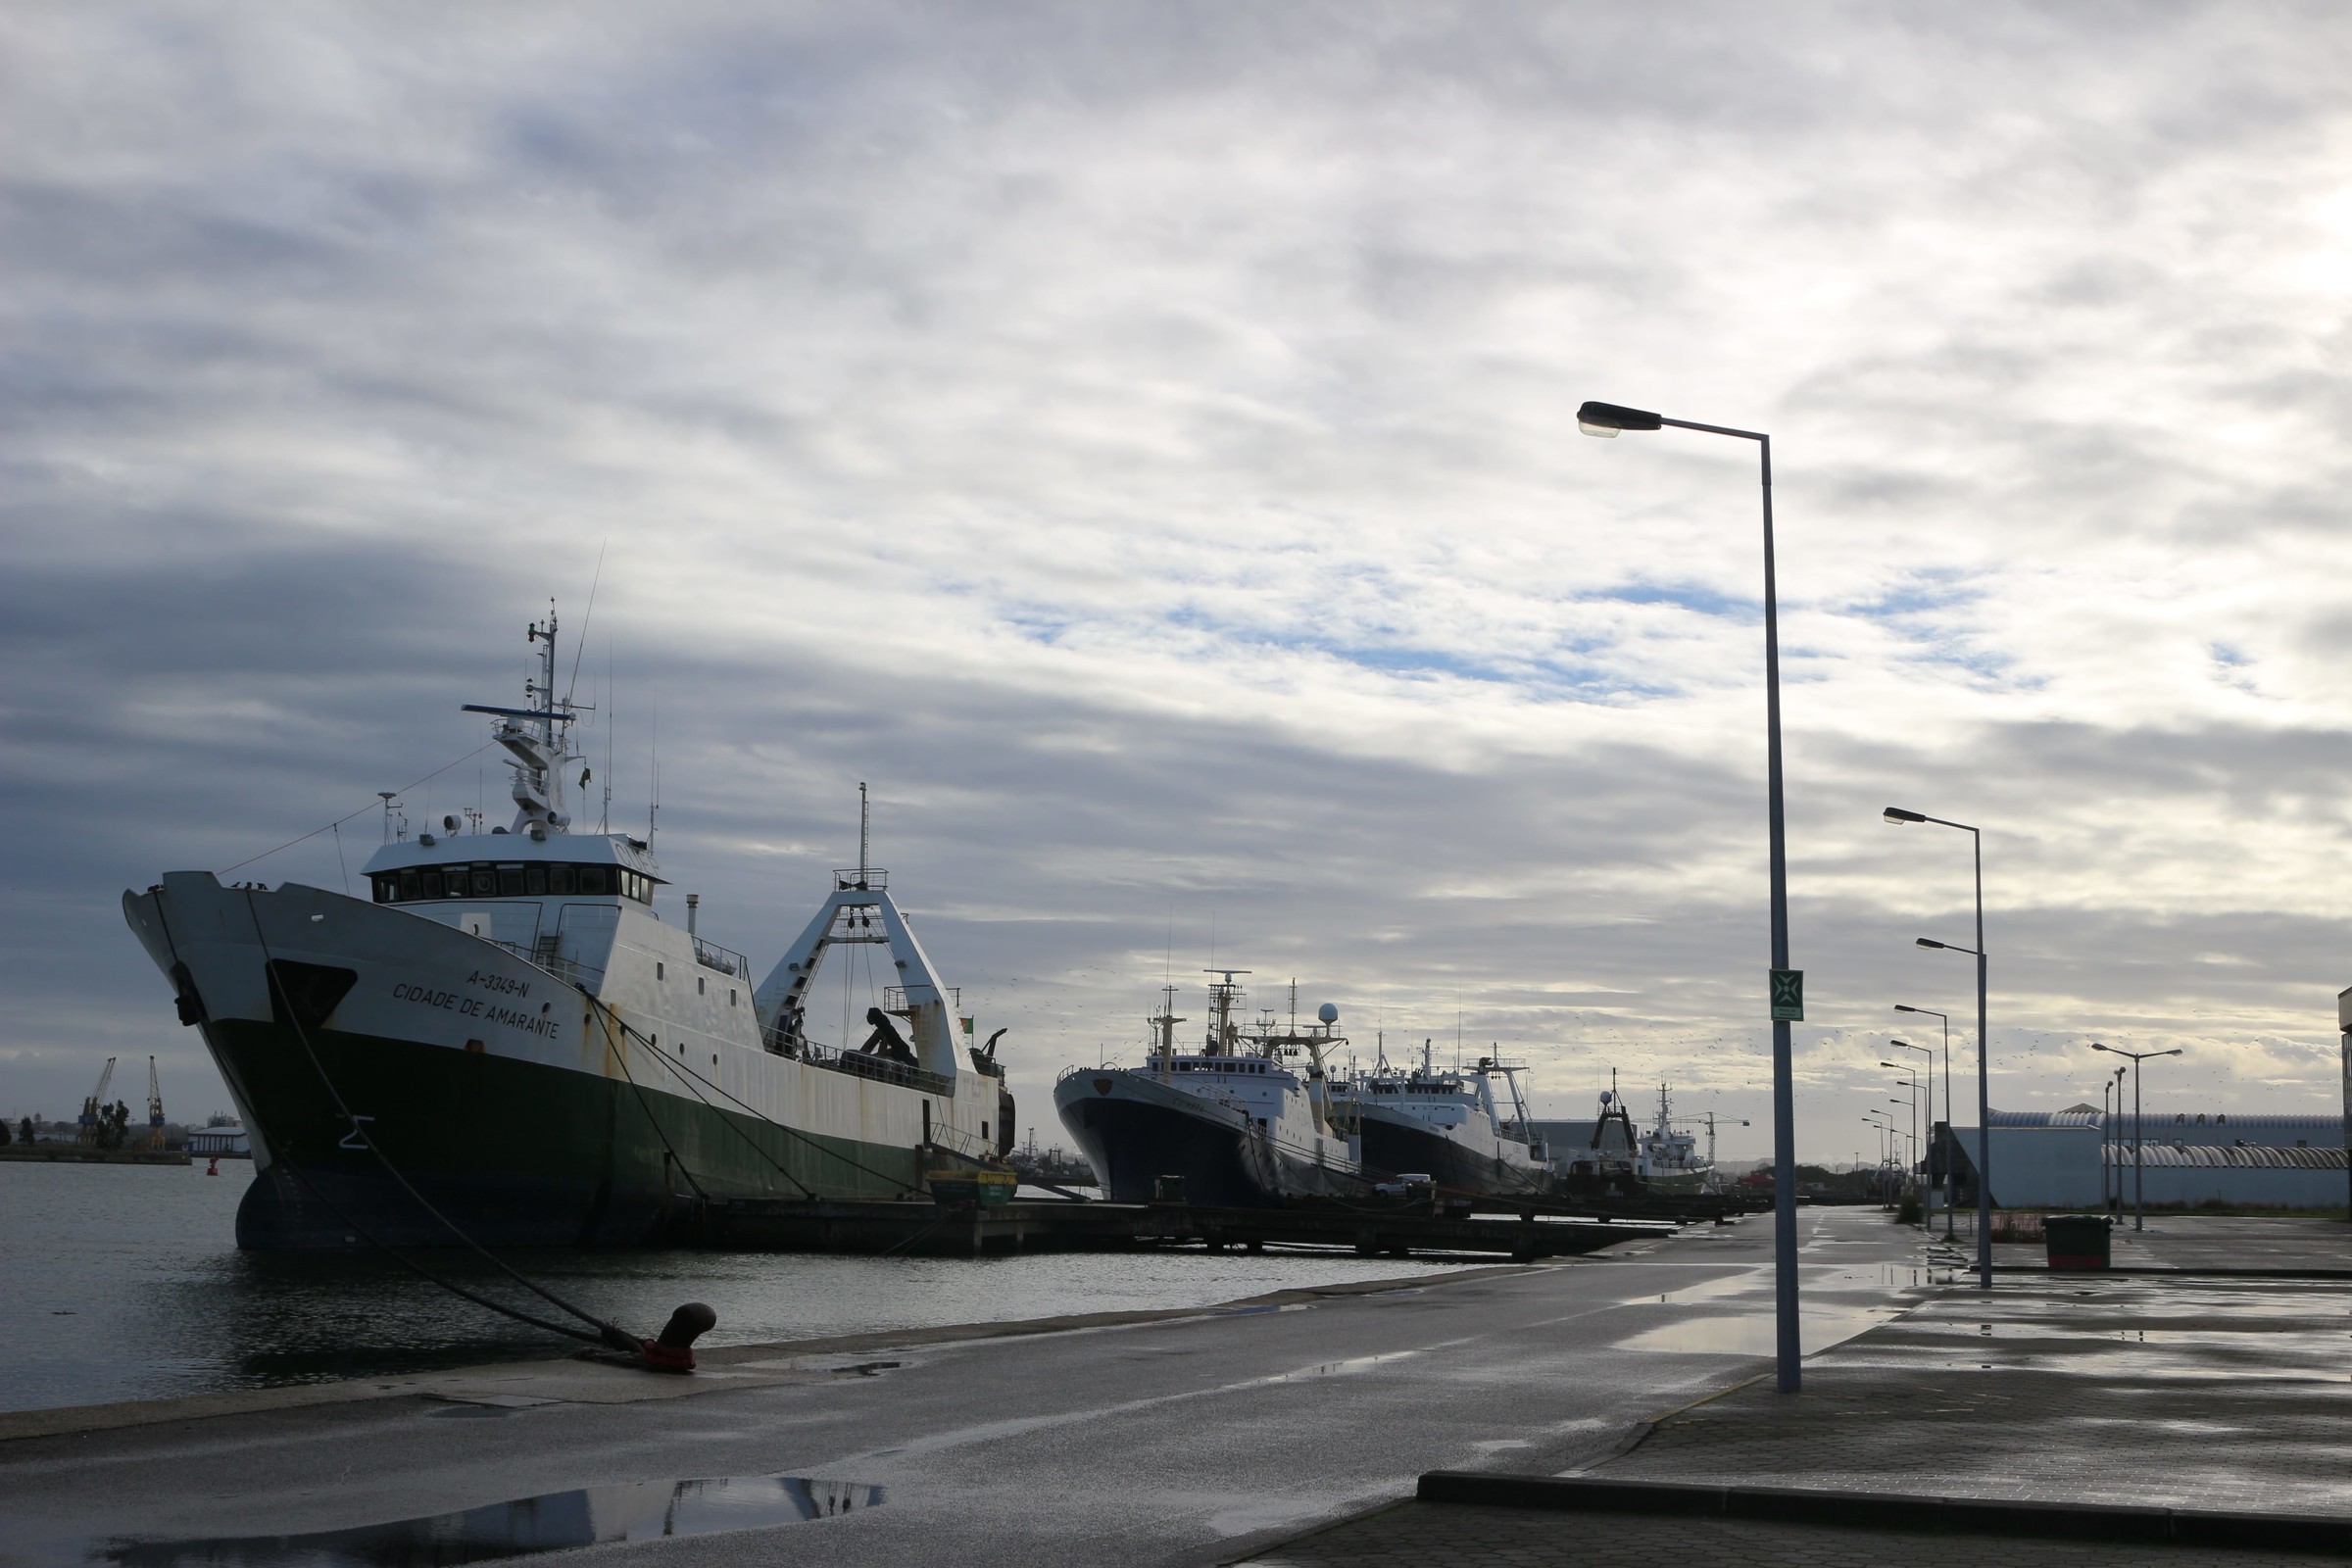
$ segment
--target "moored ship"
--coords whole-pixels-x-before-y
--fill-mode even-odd
[[[573,831],[565,777],[583,762],[566,738],[581,710],[556,693],[555,614],[529,628],[538,655],[522,708],[480,707],[513,766],[514,820],[484,831],[479,816],[444,816],[437,831],[393,833],[367,865],[367,900],[292,883],[224,885],[210,871],[178,871],[122,901],[127,923],[173,987],[181,1022],[199,1028],[248,1128],[257,1171],[236,1217],[241,1248],[336,1248],[362,1244],[638,1245],[662,1239],[707,1200],[748,1197],[864,1200],[925,1197],[931,1172],[987,1165],[1011,1143],[1013,1110],[993,1054],[969,1049],[969,1026],[864,854],[834,884],[785,956],[755,986],[744,956],[701,939],[691,896],[684,929],[656,912],[664,882],[647,838]],[[807,1030],[811,985],[828,951],[865,943],[887,950],[895,983],[877,999],[864,1046],[815,1041]]]
[[[1427,1042],[1421,1063],[1398,1072],[1383,1063],[1350,1085],[1350,1101],[1359,1136],[1360,1158],[1367,1173],[1387,1177],[1425,1173],[1443,1195],[1476,1198],[1535,1196],[1549,1190],[1551,1175],[1543,1137],[1534,1129],[1518,1080],[1526,1066],[1482,1056],[1469,1071],[1433,1068]],[[1496,1099],[1495,1081],[1503,1083],[1508,1106]]]
[[[1136,1202],[1177,1197],[1193,1205],[1265,1207],[1296,1197],[1359,1195],[1368,1189],[1348,1136],[1333,1124],[1326,1057],[1346,1041],[1337,1032],[1337,1008],[1324,1003],[1314,1025],[1278,1031],[1270,1020],[1248,1030],[1233,1015],[1244,995],[1235,970],[1209,970],[1223,978],[1210,985],[1210,1018],[1201,1050],[1188,1054],[1176,1049],[1172,987],[1164,992],[1147,1066],[1067,1069],[1055,1085],[1055,1107],[1108,1200]]]
[[[1692,1194],[1714,1191],[1715,1164],[1712,1155],[1712,1136],[1708,1153],[1700,1154],[1695,1134],[1673,1125],[1668,1085],[1659,1083],[1656,1121],[1640,1135],[1638,1146],[1638,1168],[1645,1191],[1661,1194]]]

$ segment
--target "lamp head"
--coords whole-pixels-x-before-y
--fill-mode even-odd
[[[1915,1013],[1923,1011],[1909,1004],[1893,1004],[1893,1010]]]
[[[1924,813],[1893,807],[1886,807],[1883,813],[1884,819],[1891,823],[1923,823],[1928,820]]]
[[[2163,1054],[2177,1056],[2183,1054],[2183,1050],[2180,1049],[2175,1049],[2161,1054]]]
[[[1887,1061],[1882,1060],[1881,1065],[1884,1067],[1894,1068],[1900,1070],[1897,1064]]]
[[[1589,435],[1612,439],[1622,430],[1647,431],[1661,429],[1662,419],[1657,414],[1595,401],[1588,401],[1580,407],[1577,416],[1579,429]]]
[[[2100,1043],[2091,1043],[2090,1049],[2094,1051],[2103,1053],[2107,1052],[2111,1049]]]
[[[1916,940],[1916,945],[1925,949],[1940,950],[1946,948],[1947,944],[1935,940],[1922,937]]]
[[[1911,1043],[1902,1040],[1890,1038],[1889,1044],[1896,1047],[1900,1047],[1906,1049],[1919,1049],[1911,1046]]]

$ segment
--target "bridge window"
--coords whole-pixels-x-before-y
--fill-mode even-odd
[[[616,867],[588,864],[476,864],[419,867],[369,874],[372,902],[386,904],[447,899],[619,894],[649,904],[656,884],[650,876]]]

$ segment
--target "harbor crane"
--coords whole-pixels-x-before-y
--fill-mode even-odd
[[[147,1106],[150,1131],[144,1146],[148,1150],[160,1152],[166,1148],[166,1119],[160,1090],[160,1084],[155,1057],[151,1054],[150,1058]]]
[[[77,1143],[86,1146],[100,1146],[106,1101],[118,1058],[110,1055],[106,1060],[92,1095],[86,1099],[78,1120]]]

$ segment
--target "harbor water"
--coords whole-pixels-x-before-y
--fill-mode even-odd
[[[194,1167],[0,1163],[0,1410],[56,1407],[409,1372],[565,1353],[572,1344],[491,1313],[418,1278],[380,1254],[240,1253],[233,1244],[233,1215],[252,1169],[245,1161],[222,1161],[219,1177]],[[1207,1305],[1281,1289],[1412,1274],[1437,1265],[1324,1251],[1223,1255],[1182,1250],[955,1259],[659,1250],[586,1252],[538,1250],[514,1254],[521,1270],[581,1306],[650,1336],[682,1300],[707,1300],[719,1314],[706,1345],[760,1343],[1085,1312]],[[431,1266],[482,1293],[547,1311],[477,1258],[437,1250]]]

